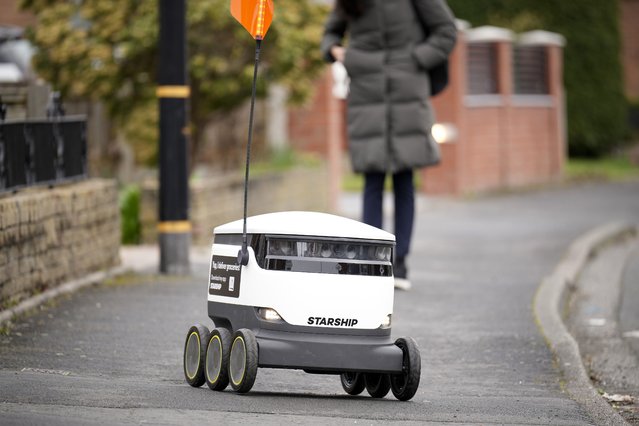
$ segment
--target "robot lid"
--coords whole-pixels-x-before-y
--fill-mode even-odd
[[[395,235],[357,221],[330,214],[314,212],[291,211],[265,214],[247,218],[247,233],[252,234],[264,234],[306,236],[365,239],[395,242]],[[214,229],[214,234],[241,234],[243,230],[243,221],[239,220],[219,226]]]

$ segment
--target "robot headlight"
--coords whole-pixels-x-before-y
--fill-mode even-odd
[[[270,321],[281,321],[282,319],[280,315],[274,309],[268,308],[259,308],[258,310],[258,314],[263,320]]]

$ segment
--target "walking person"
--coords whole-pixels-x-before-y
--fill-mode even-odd
[[[434,116],[429,100],[434,82],[430,80],[429,71],[445,63],[456,42],[456,28],[453,15],[444,0],[337,0],[326,23],[321,48],[326,60],[330,62],[338,61],[344,64],[350,79],[350,89],[347,101],[347,114],[349,149],[352,166],[355,172],[364,174],[365,182],[363,197],[363,222],[381,229],[383,218],[382,206],[384,183],[387,173],[392,175],[394,195],[394,230],[397,241],[393,262],[396,288],[408,290],[410,286],[406,261],[409,252],[413,228],[415,191],[413,174],[416,169],[439,163],[439,149],[431,134]],[[348,35],[348,47],[342,44]]]

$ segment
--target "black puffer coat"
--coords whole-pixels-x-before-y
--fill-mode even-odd
[[[335,45],[341,45],[345,36],[349,36],[344,64],[351,80],[348,101],[348,124],[349,146],[353,168],[356,172],[396,172],[436,164],[439,160],[439,151],[436,144],[432,143],[431,126],[435,121],[430,101],[430,84],[427,70],[445,61],[454,46],[456,39],[456,29],[453,15],[444,0],[366,0],[368,6],[361,17],[350,19],[337,9],[333,10],[327,21],[321,47],[327,61],[335,61],[329,50]]]

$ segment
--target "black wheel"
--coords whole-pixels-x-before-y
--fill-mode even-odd
[[[229,377],[232,388],[239,393],[245,393],[249,392],[255,382],[258,366],[258,350],[257,341],[253,332],[247,329],[240,329],[235,332],[233,336],[229,362]]]
[[[396,339],[395,345],[402,349],[403,355],[403,372],[399,374],[390,375],[391,388],[392,392],[397,399],[403,401],[410,400],[416,393],[420,383],[421,367],[421,359],[419,349],[414,339],[408,337]]]
[[[343,388],[345,392],[351,395],[358,395],[362,393],[365,387],[364,379],[362,374],[358,373],[350,372],[345,372],[340,375],[341,383]]]
[[[205,360],[205,376],[206,382],[209,388],[216,391],[222,391],[227,387],[229,382],[228,371],[231,342],[231,334],[226,328],[217,328],[211,331],[207,346]]]
[[[207,343],[209,336],[209,332],[208,328],[200,324],[196,324],[190,328],[187,334],[185,342],[184,351],[183,364],[185,377],[188,383],[194,387],[199,387],[205,382],[204,371],[204,361]]]
[[[390,376],[388,374],[374,373],[366,373],[364,376],[364,380],[366,389],[370,396],[374,398],[382,398],[386,396],[390,390],[391,386],[390,380]]]

